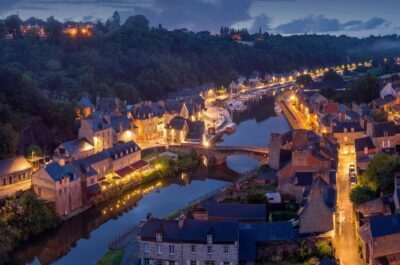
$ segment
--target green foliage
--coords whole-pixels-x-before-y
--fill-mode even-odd
[[[350,195],[350,199],[353,204],[358,205],[376,198],[376,192],[368,186],[362,185],[358,185],[351,190]]]
[[[29,145],[26,149],[25,154],[27,156],[40,156],[44,153],[43,152],[39,146],[35,144],[33,144]]]
[[[317,257],[312,257],[309,259],[305,262],[304,261],[304,265],[319,265],[320,263],[320,259]]]
[[[247,203],[256,204],[266,203],[267,202],[266,199],[265,194],[262,190],[250,189],[246,195],[246,199]]]
[[[329,71],[325,72],[322,79],[325,82],[334,82],[343,81],[342,77],[335,71],[333,69],[329,69]]]
[[[380,89],[381,87],[379,81],[379,79],[374,75],[370,73],[366,73],[368,74],[361,75],[357,80],[351,89],[351,99],[357,101],[357,103],[370,102],[375,99],[379,97],[380,93]]]
[[[313,81],[311,75],[307,74],[305,75],[301,75],[296,78],[296,84],[297,84],[304,87],[304,88],[308,88]]]
[[[372,190],[379,192],[381,191],[387,194],[393,193],[394,188],[394,176],[396,172],[400,169],[400,159],[398,155],[394,155],[392,156],[385,153],[380,153],[373,158],[370,162],[363,176],[363,182],[373,189]]]
[[[322,240],[318,240],[315,244],[317,252],[319,257],[333,257],[333,253],[334,254],[332,245],[330,241],[325,239],[320,239]]]
[[[0,159],[3,159],[11,157],[16,153],[19,138],[19,134],[12,128],[11,124],[7,124],[1,125],[1,122],[0,124]]]
[[[33,192],[25,192],[19,198],[15,197],[5,200],[0,209],[0,231],[2,235],[0,241],[0,256],[6,255],[11,250],[16,247],[18,243],[38,234],[48,229],[54,228],[58,225],[59,221],[55,213],[54,208],[44,203],[43,201],[39,200]]]
[[[388,117],[388,113],[384,111],[373,111],[372,116],[373,121],[377,122],[381,122],[386,121]]]
[[[107,251],[103,257],[95,263],[97,264],[95,265],[120,265],[122,261],[124,254],[124,250],[122,249],[117,250]]]

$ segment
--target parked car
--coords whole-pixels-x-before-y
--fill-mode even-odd
[[[274,204],[278,204],[282,202],[281,200],[281,196],[279,192],[267,192],[265,195],[267,199],[268,203]]]
[[[352,187],[353,187],[357,184],[357,180],[356,176],[355,171],[350,171],[349,174],[349,178],[351,186]]]

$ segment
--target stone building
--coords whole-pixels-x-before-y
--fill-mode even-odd
[[[96,113],[89,117],[81,120],[81,125],[79,131],[78,138],[80,139],[84,138],[88,140],[88,141],[94,148],[94,153],[100,152],[106,149],[113,147],[114,143],[113,131],[110,119],[110,115],[101,113]]]
[[[7,186],[19,182],[26,180],[30,180],[32,175],[32,165],[22,156],[16,157],[0,161],[0,186]]]
[[[199,143],[202,141],[203,135],[205,131],[205,126],[203,121],[194,121],[184,118],[180,116],[176,116],[166,125],[165,130],[165,142],[171,144],[180,144],[184,142],[194,142]]]
[[[94,105],[89,98],[85,96],[80,99],[75,108],[76,115],[78,119],[85,118],[89,116],[95,111],[95,107]]]
[[[267,214],[267,209],[265,204],[248,204],[230,203],[226,203],[206,202],[199,205],[194,209],[192,211],[192,215],[194,219],[199,220],[207,220],[211,221],[224,220],[234,220],[240,222],[264,222],[268,219]]]
[[[400,238],[400,215],[389,215],[369,218],[369,222],[360,227],[358,232],[361,240],[362,256],[367,264],[376,265],[396,265],[400,264],[400,250],[399,246]]]
[[[61,165],[57,162],[51,162],[43,167],[33,174],[32,179],[32,187],[34,191],[41,199],[54,204],[56,212],[59,216],[69,215],[83,206],[81,183],[80,177],[70,165]]]
[[[178,265],[182,264],[191,265],[216,265],[220,264],[225,265],[235,265],[239,264],[239,231],[237,222],[231,221],[205,221],[188,219],[182,216],[177,220],[168,220],[152,219],[147,221],[141,225],[138,235],[139,246],[138,257],[141,265],[150,264],[158,265],[167,264],[171,264]]]

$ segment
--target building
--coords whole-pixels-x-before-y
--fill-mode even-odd
[[[165,142],[171,144],[180,144],[184,142],[192,142],[201,143],[203,138],[203,134],[205,133],[205,126],[203,121],[194,121],[184,118],[180,116],[176,116],[166,125],[165,130]]]
[[[46,165],[33,174],[32,179],[32,187],[34,191],[41,199],[54,204],[56,212],[59,216],[69,215],[83,206],[81,183],[80,177],[70,165],[61,165],[57,162],[54,161]]]
[[[78,118],[85,118],[89,116],[95,111],[95,107],[94,105],[89,98],[85,96],[86,97],[82,97],[78,102],[75,108],[75,111]]]
[[[345,146],[350,146],[354,145],[355,140],[359,138],[362,138],[366,136],[365,131],[358,122],[348,121],[344,121],[346,122],[341,122],[336,125],[333,129],[333,133],[334,137],[338,140],[339,144]]]
[[[110,115],[99,112],[95,113],[89,117],[82,119],[80,129],[79,127],[78,139],[84,138],[88,140],[88,141],[94,148],[94,153],[100,152],[106,149],[113,147],[114,141],[113,129],[111,125]]]
[[[369,222],[360,227],[358,232],[361,240],[362,256],[367,264],[376,265],[387,265],[385,264],[393,265],[400,264],[400,250],[399,246],[400,238],[400,215],[389,215],[369,218]]]
[[[188,219],[182,216],[177,220],[169,220],[151,219],[143,223],[140,228],[138,234],[139,247],[138,256],[141,264],[178,264],[201,265],[199,264],[214,265],[220,264],[227,265],[235,265],[239,264],[239,232],[238,223],[233,221],[207,221]]]
[[[267,219],[267,210],[265,204],[248,204],[230,203],[226,203],[206,202],[197,206],[192,212],[193,218],[197,220],[208,220],[212,221],[221,220],[229,220],[241,222],[265,222]]]
[[[393,121],[384,121],[386,122],[372,123],[367,123],[367,133],[372,139],[378,151],[382,150],[387,151],[394,152],[396,147],[400,142],[400,126],[395,124]]]
[[[361,138],[355,139],[355,149],[356,155],[357,167],[362,170],[366,170],[367,166],[370,161],[375,155],[377,153],[377,149],[371,138],[368,136]]]
[[[93,145],[85,138],[79,138],[81,139],[76,139],[64,142],[55,149],[54,153],[54,157],[57,161],[58,160],[62,159],[68,162],[74,160],[76,160],[84,158],[94,154],[95,149]]]
[[[33,169],[31,164],[27,161],[25,157],[21,156],[17,156],[19,157],[15,157],[8,159],[0,161],[0,187],[5,186],[11,185],[23,181],[30,180],[32,175],[32,171]]]

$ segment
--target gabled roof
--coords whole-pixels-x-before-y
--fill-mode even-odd
[[[333,129],[333,132],[336,133],[344,133],[345,129],[347,129],[347,133],[352,132],[352,128],[353,130],[353,132],[361,132],[365,131],[358,122],[348,121],[344,122],[341,122],[336,125]]]
[[[393,95],[389,94],[389,95],[384,96],[384,98],[381,98],[381,97],[374,100],[373,99],[373,103],[380,107],[381,107],[396,100],[396,99]]]
[[[176,116],[166,125],[166,129],[167,129],[183,130],[186,127],[184,126],[188,126],[188,123],[186,119],[182,117],[178,116]]]
[[[119,116],[112,115],[110,119],[111,125],[114,131],[117,132],[121,132],[127,130],[131,129],[133,121],[129,119],[126,115],[117,115]],[[122,131],[121,130],[122,128]]]
[[[89,98],[85,96],[86,97],[82,97],[77,104],[78,107],[81,108],[93,108],[94,110],[95,106],[94,105]]]
[[[24,171],[32,168],[32,165],[27,161],[25,157],[21,156],[17,156],[19,157],[14,157],[9,159],[3,160],[0,161],[0,176],[4,176],[18,172]]]
[[[400,126],[396,125],[395,124],[393,121],[384,121],[386,122],[375,123],[374,126],[373,136],[376,137],[381,137],[385,136],[386,133],[387,135],[388,136],[393,136],[396,134],[400,133]]]
[[[355,139],[355,151],[358,152],[364,151],[364,148],[372,149],[376,148],[370,137],[365,137],[361,138]]]
[[[207,202],[202,205],[207,212],[209,217],[214,218],[223,218],[227,220],[253,219],[257,219],[266,220],[267,216],[267,212],[265,204],[250,204],[228,203],[219,203]]]
[[[77,179],[77,178],[74,173],[74,171],[72,167],[68,165],[61,166],[58,162],[54,161],[48,164],[43,167],[44,169],[53,180],[56,181],[60,180],[65,177],[69,177],[72,180]]]
[[[213,242],[218,243],[232,243],[239,240],[239,236],[238,223],[234,221],[208,221],[189,219],[185,219],[182,228],[179,227],[179,220],[170,220],[152,219],[145,222],[141,227],[138,233],[142,240],[146,240],[155,241],[156,237],[156,232],[161,228],[163,232],[163,241],[168,242],[174,242],[178,241],[182,242],[198,242],[207,243],[207,235],[209,231],[213,231]]]
[[[189,128],[189,132],[187,136],[188,139],[195,140],[201,140],[205,129],[205,125],[203,121],[190,121],[189,119],[188,124]]]
[[[396,214],[398,215],[391,215],[375,217],[370,218],[370,224],[371,234],[373,238],[397,234],[400,236],[400,214]]]
[[[59,146],[63,148],[71,154],[78,152],[82,152],[87,151],[94,149],[93,144],[92,146],[86,138],[82,138],[80,139],[76,139],[64,142]]]

